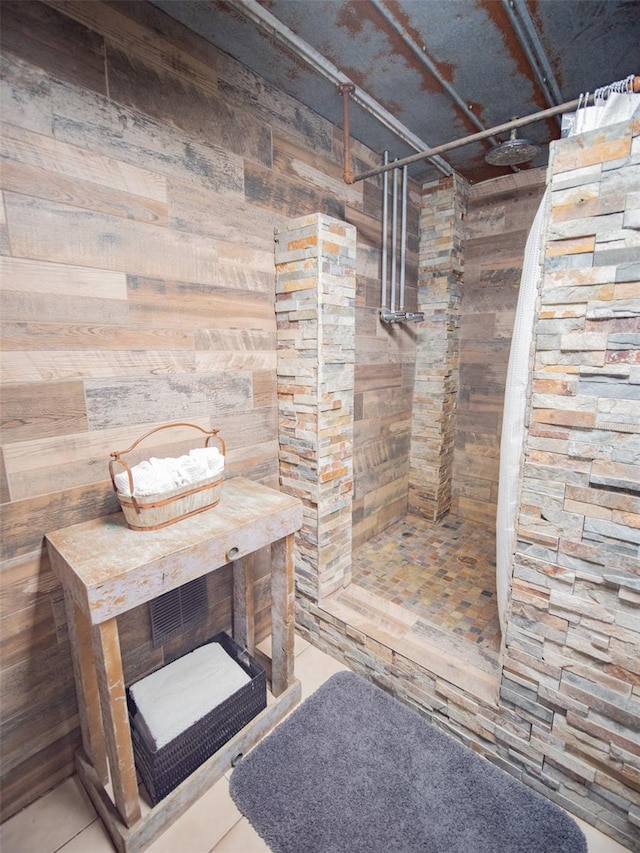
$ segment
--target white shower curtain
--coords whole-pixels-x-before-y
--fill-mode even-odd
[[[548,191],[545,191],[527,239],[509,359],[506,383],[500,455],[499,484],[496,531],[496,578],[498,610],[502,634],[505,635],[507,607],[512,568],[511,561],[515,543],[514,539],[520,472],[524,438],[524,424],[529,373],[529,363],[541,269],[540,259],[545,211]]]
[[[507,373],[500,454],[499,487],[496,522],[496,577],[498,610],[502,635],[505,635],[514,550],[520,475],[523,456],[524,428],[529,377],[529,362],[536,312],[536,305],[541,273],[541,257],[548,189],[540,204],[527,240]],[[640,95],[625,92],[621,87],[627,80],[596,92],[595,105],[579,109],[562,124],[569,131],[564,135],[571,136],[640,116]]]

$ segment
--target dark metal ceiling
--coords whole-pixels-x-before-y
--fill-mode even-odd
[[[342,128],[342,98],[332,77],[310,66],[301,56],[301,45],[310,45],[328,67],[333,67],[393,117],[401,135],[393,132],[358,103],[350,104],[351,136],[381,153],[386,149],[393,160],[553,106],[640,71],[640,0],[260,0],[152,0],[155,4],[274,85]],[[424,160],[411,166],[410,175],[424,181],[438,178],[448,165],[474,183],[507,173],[505,167],[489,166],[483,159],[493,142],[487,140],[446,152],[438,167]],[[528,126],[519,133],[544,147],[535,160],[520,169],[545,165],[548,141],[559,137],[559,119],[552,118]],[[290,30],[296,43],[286,42]],[[494,142],[508,138],[502,133]]]

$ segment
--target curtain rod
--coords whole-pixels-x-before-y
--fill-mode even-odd
[[[442,153],[489,137],[516,128],[522,127],[553,116],[559,113],[572,112],[585,103],[585,97],[573,100],[493,127],[477,133],[430,148],[404,158],[395,160],[387,164],[352,176],[346,170],[344,178],[346,183],[352,184],[383,173]],[[635,76],[631,87],[634,93],[640,93],[640,76]],[[590,95],[589,102],[594,98]]]

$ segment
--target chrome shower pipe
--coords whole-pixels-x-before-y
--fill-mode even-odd
[[[388,223],[388,172],[384,172],[383,177],[382,232],[382,251],[381,268],[382,290],[382,309],[387,309],[387,265]],[[388,162],[388,151],[384,150],[383,162],[386,166]]]
[[[402,186],[400,190],[400,167],[394,168],[393,181],[391,255],[391,302],[388,308],[386,303],[387,289],[386,275],[387,267],[388,205],[386,201],[388,188],[386,180],[387,172],[383,173],[383,264],[382,305],[380,309],[380,319],[384,324],[420,322],[424,319],[424,313],[406,311],[404,305],[405,299],[407,225],[407,213],[408,179],[407,166],[402,166]],[[397,278],[396,271],[398,252],[400,258],[399,283],[399,306],[396,310]],[[400,246],[398,250],[398,201],[401,192],[400,230]],[[386,161],[389,153],[384,151],[384,157]]]
[[[395,313],[396,307],[396,294],[397,242],[398,187],[398,178],[399,174],[398,169],[394,169],[393,176],[392,220],[391,255],[391,298],[390,303],[391,311]]]
[[[411,312],[403,310],[391,311],[384,307],[381,311],[380,317],[381,321],[387,324],[413,322],[420,322],[424,320],[424,312]]]
[[[401,222],[400,277],[400,292],[399,307],[401,311],[405,308],[405,280],[407,225],[406,223],[407,213],[407,166],[402,166],[402,189]]]

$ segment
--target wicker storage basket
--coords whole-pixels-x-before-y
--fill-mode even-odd
[[[138,439],[126,450],[110,452],[109,470],[112,482],[128,525],[131,529],[147,531],[161,528],[213,507],[218,503],[223,479],[222,473],[194,484],[163,493],[135,498],[131,468],[122,455],[132,451],[143,441],[151,435],[162,430],[180,427],[190,427],[199,431],[206,435],[204,446],[208,447],[212,438],[218,443],[223,457],[226,449],[224,440],[218,434],[219,430],[206,430],[195,424],[187,423],[174,423],[161,426],[149,431]],[[115,464],[121,465],[128,474],[130,496],[123,495],[118,492],[115,481]]]
[[[127,698],[135,763],[152,805],[156,804],[174,789],[266,707],[266,676],[264,668],[226,634],[220,632],[209,642],[219,642],[232,659],[247,672],[251,680],[169,743],[158,749],[154,750],[136,725],[137,708],[128,688]]]

